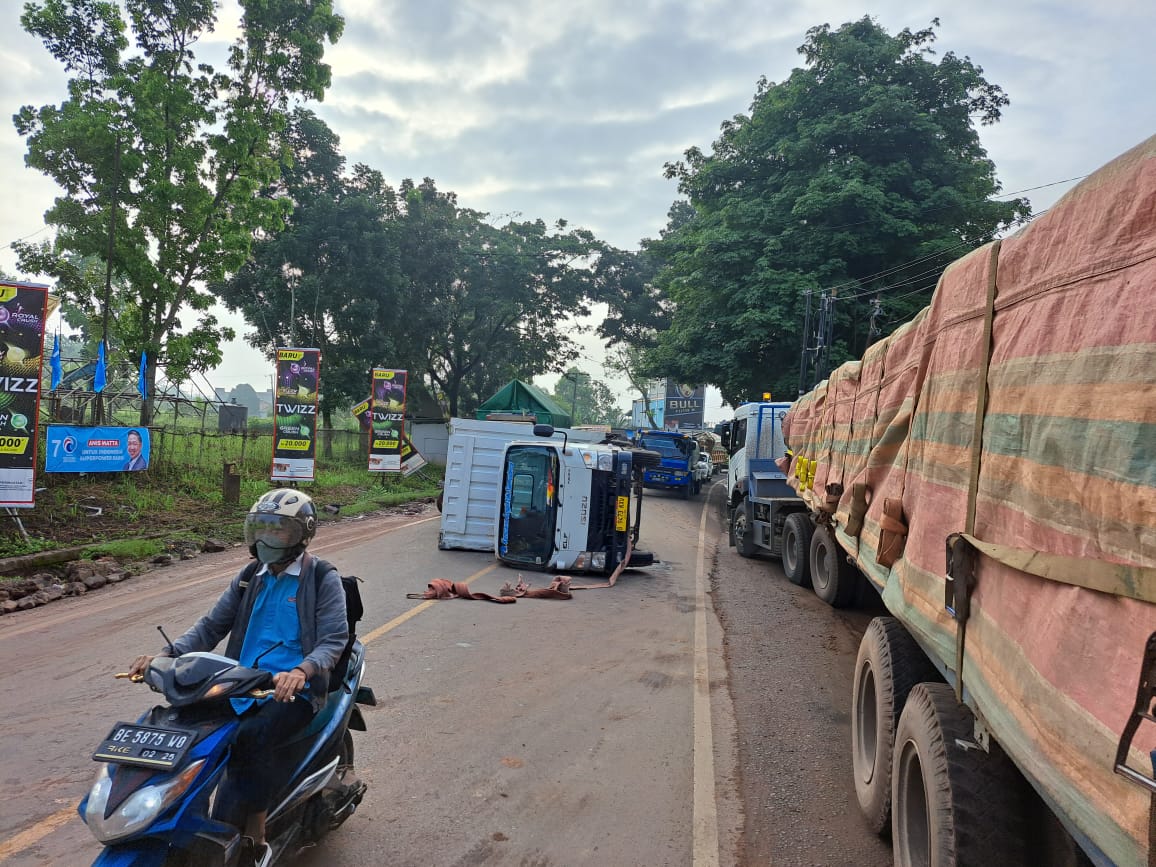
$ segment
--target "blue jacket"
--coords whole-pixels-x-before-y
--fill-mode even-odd
[[[330,672],[345,648],[348,638],[348,626],[344,591],[338,570],[332,569],[317,583],[314,567],[317,559],[306,553],[303,560],[297,595],[301,647],[306,659],[299,665],[308,676],[310,699],[315,711],[325,703]],[[172,643],[176,656],[193,651],[212,651],[225,636],[230,636],[223,655],[238,660],[254,604],[263,579],[263,575],[255,575],[242,587],[243,569],[230,583],[211,611]]]

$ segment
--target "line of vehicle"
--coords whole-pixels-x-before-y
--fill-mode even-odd
[[[66,613],[35,617],[26,625],[0,632],[0,642],[32,632],[37,632],[75,620],[123,607],[125,601],[119,596],[114,600],[98,604],[80,606]],[[134,593],[131,600],[135,603],[145,601],[202,584],[220,581],[237,573],[239,567],[235,565],[204,577],[192,579],[168,586]],[[434,520],[440,520],[440,516],[432,516],[389,527],[357,538],[359,544],[400,530]],[[321,553],[339,549],[349,544],[347,540],[316,544],[309,550]]]
[[[693,805],[692,860],[694,867],[719,867],[718,817],[716,794],[709,668],[709,650],[706,619],[707,596],[706,590],[705,551],[706,530],[711,494],[720,486],[714,485],[708,492],[702,506],[696,556],[695,585],[693,737]]]

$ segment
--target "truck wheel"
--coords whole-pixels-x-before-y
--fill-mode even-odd
[[[855,600],[861,578],[857,569],[847,562],[846,555],[836,541],[833,532],[828,525],[816,527],[811,540],[810,551],[810,569],[813,588],[816,595],[835,608],[847,607]]]
[[[681,497],[685,500],[689,500],[691,496],[692,492],[692,483],[688,482],[687,484],[681,487],[680,492]]]
[[[974,741],[974,720],[969,710],[957,702],[952,688],[945,684],[923,683],[911,690],[898,724],[892,776],[894,863],[900,867],[958,867],[962,865],[1027,865],[1028,813],[1025,781],[996,743],[987,754]]]
[[[938,673],[921,649],[899,621],[891,617],[877,617],[871,621],[862,639],[857,657],[852,696],[852,755],[855,786],[859,804],[868,824],[875,833],[886,836],[891,830],[892,767],[896,730],[908,694],[919,683],[938,680]]]
[[[753,528],[751,522],[751,510],[749,500],[744,499],[733,509],[730,529],[732,543],[740,555],[747,558],[755,556],[757,549],[753,539]]]
[[[810,547],[814,526],[807,514],[799,512],[787,516],[784,526],[783,537],[782,562],[785,575],[792,584],[805,587],[811,586],[810,562]]]

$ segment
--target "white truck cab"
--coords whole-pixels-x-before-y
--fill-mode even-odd
[[[628,566],[644,566],[653,563],[653,554],[636,550],[641,512],[641,473],[644,466],[657,462],[657,455],[628,447],[626,442],[574,443],[548,425],[534,425],[535,441],[515,441],[506,446],[502,464],[495,532],[495,552],[501,561],[525,568],[567,571],[612,571],[629,556]]]

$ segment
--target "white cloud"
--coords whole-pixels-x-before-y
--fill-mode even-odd
[[[748,109],[759,76],[782,82],[804,60],[796,51],[809,27],[825,23],[835,27],[864,15],[860,0],[806,0],[792,4],[747,0],[425,0],[334,0],[348,22],[342,40],[325,51],[333,70],[333,86],[317,110],[338,132],[349,162],[367,162],[391,179],[431,177],[468,207],[588,227],[614,245],[631,249],[663,226],[676,186],[662,178],[662,167],[692,145],[708,150],[723,121]],[[1156,64],[1148,41],[1156,28],[1156,5],[1149,0],[1025,0],[984,0],[948,8],[932,0],[879,0],[870,12],[888,31],[925,28],[937,14],[943,20],[934,50],[968,56],[1012,98],[1000,123],[979,132],[1007,192],[1088,173],[1156,131]],[[19,3],[3,3],[0,17],[8,37],[1,48],[0,117],[10,116],[19,106],[60,100],[66,77],[40,44],[18,28]],[[0,175],[9,205],[0,212],[0,245],[42,229],[41,216],[56,193],[50,181],[23,167],[24,145],[8,122],[0,124]],[[237,36],[238,0],[226,0],[217,32],[202,45],[216,57]],[[221,382],[232,384],[255,368],[253,352],[230,349]],[[588,333],[582,339],[591,374],[602,378],[600,343]],[[1071,185],[1061,185],[1028,194],[1037,210],[1047,206]],[[11,251],[2,249],[0,267],[12,270]]]

